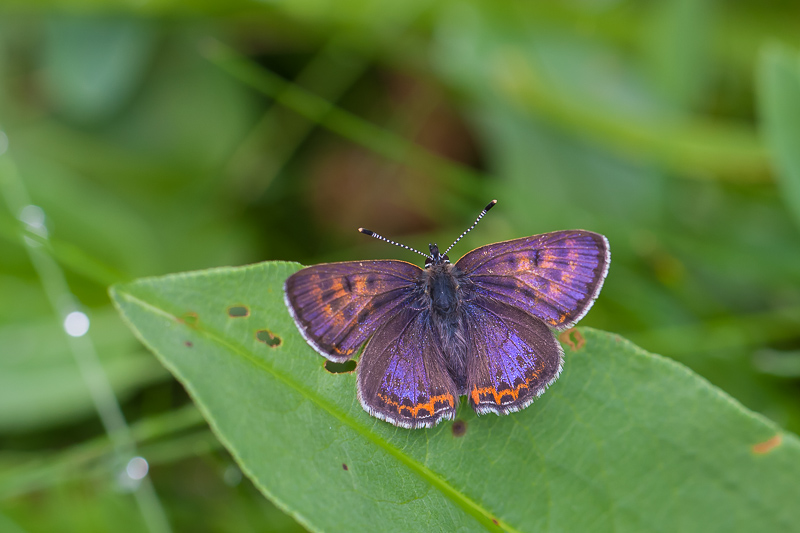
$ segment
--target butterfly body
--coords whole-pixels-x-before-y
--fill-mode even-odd
[[[285,285],[285,299],[291,314],[309,344],[328,359],[339,362],[349,359],[366,343],[358,364],[357,387],[360,402],[367,412],[395,425],[408,428],[429,427],[455,416],[460,397],[464,396],[478,414],[505,414],[525,408],[557,378],[563,365],[563,352],[551,329],[562,330],[574,325],[588,310],[601,288],[610,260],[607,240],[602,235],[581,230],[550,233],[488,245],[470,252],[454,264],[433,245],[424,269],[399,260],[332,263],[307,267],[290,276]]]
[[[465,394],[466,380],[466,364],[468,352],[467,339],[465,335],[464,292],[468,284],[455,266],[448,262],[429,266],[423,271],[422,277],[425,281],[426,291],[422,299],[427,308],[427,314],[441,345],[444,356],[446,369],[456,385],[459,395]]]

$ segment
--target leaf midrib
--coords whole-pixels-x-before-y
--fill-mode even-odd
[[[372,442],[407,466],[411,471],[437,489],[445,496],[489,529],[500,529],[516,533],[521,532],[502,521],[476,502],[468,498],[433,471],[365,428],[355,420],[339,409],[334,409],[332,404],[324,400],[311,389],[304,387],[284,373],[278,371],[266,362],[250,355],[246,348],[228,342],[221,336],[210,329],[192,328],[196,332],[205,336],[211,341],[229,349],[255,366],[268,372],[277,379],[292,388],[368,440]],[[178,322],[178,317],[160,308],[129,293],[112,287],[112,291],[129,302],[153,313]],[[201,406],[202,410],[211,424],[216,427],[213,417]],[[236,449],[227,439],[223,439],[233,454]],[[138,328],[131,323],[132,327],[138,332]],[[221,437],[221,432],[217,431],[218,436]]]

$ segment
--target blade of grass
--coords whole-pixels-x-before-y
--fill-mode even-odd
[[[800,55],[790,49],[773,44],[763,49],[758,72],[758,90],[760,113],[765,139],[769,146],[783,199],[798,224],[800,224],[800,155],[798,155],[798,142],[800,142],[800,92]]]
[[[454,194],[462,194],[472,201],[484,201],[489,194],[486,190],[486,184],[489,177],[479,172],[432,153],[416,144],[393,133],[381,128],[337,107],[330,102],[278,76],[239,54],[234,50],[215,40],[204,42],[203,53],[214,64],[242,82],[310,120],[390,160],[405,164],[429,173],[453,189]]]
[[[316,122],[309,120],[292,113],[291,117],[286,116],[286,109],[278,104],[269,108],[232,155],[226,168],[250,202],[257,200],[268,188],[316,126]],[[314,87],[316,93],[331,102],[336,102],[369,65],[371,57],[348,54],[342,42],[345,38],[340,35],[333,37],[305,67],[293,82],[300,87]],[[263,146],[270,146],[268,153],[263,150]],[[346,54],[346,60],[340,60]],[[275,100],[281,100],[280,94]]]
[[[106,434],[45,457],[36,456],[30,461],[16,459],[17,466],[6,470],[0,478],[0,499],[7,499],[50,487],[67,480],[101,476],[107,476],[116,469],[114,444]],[[206,423],[199,411],[191,404],[179,409],[144,419],[130,426],[130,435],[150,464],[171,462],[196,453],[196,446],[186,446],[183,433]],[[211,434],[205,429],[189,433],[197,441],[206,442]],[[204,447],[217,447],[207,442]]]
[[[119,464],[123,465],[136,454],[136,448],[120,406],[108,379],[104,372],[92,341],[85,333],[77,336],[70,335],[65,331],[65,338],[94,403],[98,414],[106,432],[113,443]],[[19,237],[25,248],[53,309],[62,324],[69,315],[80,310],[80,305],[70,290],[60,266],[48,252],[37,242],[20,233]],[[0,194],[4,197],[11,214],[21,214],[23,209],[31,205],[24,183],[9,155],[0,152]],[[148,529],[154,532],[171,532],[168,521],[149,478],[145,477],[134,494]],[[28,228],[42,237],[47,238],[46,226],[32,226]],[[0,135],[4,140],[7,148],[7,137],[0,130]]]
[[[701,120],[694,117],[646,120],[618,115],[601,108],[587,106],[582,103],[563,96],[556,86],[549,83],[546,74],[517,50],[499,50],[496,55],[491,75],[494,85],[521,109],[546,118],[577,133],[609,146],[631,157],[647,157],[689,177],[713,178],[736,182],[755,183],[768,181],[770,174],[766,152],[753,129],[741,124]]]
[[[78,274],[104,287],[121,281],[132,280],[131,276],[94,258],[72,243],[44,237],[30,230],[16,220],[0,215],[0,236],[15,245],[19,244],[19,234],[41,246],[60,264]]]

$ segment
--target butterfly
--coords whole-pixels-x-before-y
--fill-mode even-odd
[[[475,221],[443,254],[436,244],[429,244],[429,255],[360,227],[358,231],[426,256],[425,268],[400,260],[374,260],[321,264],[301,269],[286,280],[284,288],[286,305],[304,338],[321,355],[334,362],[348,361],[366,343],[357,366],[357,390],[360,403],[369,414],[403,428],[431,427],[446,419],[454,419],[462,395],[478,414],[507,414],[527,407],[557,379],[563,367],[563,351],[553,332],[571,328],[589,311],[603,284],[610,262],[609,241],[602,235],[585,230],[559,231],[486,245],[471,251],[452,265],[447,254],[483,217],[496,203],[495,199],[481,213]]]

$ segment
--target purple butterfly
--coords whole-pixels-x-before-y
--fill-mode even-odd
[[[431,243],[429,256],[360,227],[359,231],[426,256],[425,269],[399,260],[359,261],[315,265],[296,272],[285,283],[285,301],[302,335],[315,350],[331,361],[343,362],[354,356],[361,345],[368,341],[359,362],[357,381],[359,401],[368,413],[398,426],[409,428],[429,427],[455,417],[460,397],[466,395],[476,413],[506,414],[525,408],[559,377],[563,363],[563,351],[553,332],[570,328],[588,312],[600,290],[609,267],[610,253],[606,237],[584,230],[560,231],[492,244],[475,249],[452,265],[446,253],[496,204],[493,200],[476,220],[443,254]]]

